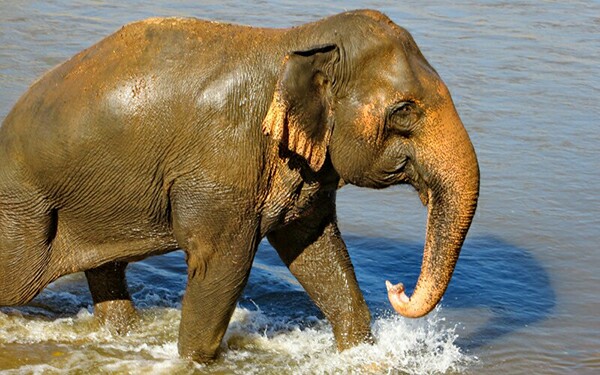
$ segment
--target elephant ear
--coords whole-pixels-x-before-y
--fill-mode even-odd
[[[278,141],[282,146],[304,158],[308,163],[312,170],[317,171],[321,168],[326,158],[327,148],[333,127],[332,104],[332,81],[330,75],[339,59],[339,50],[336,45],[330,44],[312,48],[308,50],[291,52],[285,58],[280,71],[273,98],[267,114],[262,125],[263,132]]]

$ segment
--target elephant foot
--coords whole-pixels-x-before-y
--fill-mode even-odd
[[[136,320],[138,316],[132,302],[131,297],[127,289],[127,285],[125,275],[125,271],[127,266],[127,262],[111,262],[92,269],[85,271],[86,276],[94,304],[94,314],[101,324],[105,325],[110,329],[120,334],[128,331],[132,323]]]
[[[138,314],[131,300],[112,300],[94,304],[94,314],[99,322],[118,334],[123,334],[128,332],[138,317]]]

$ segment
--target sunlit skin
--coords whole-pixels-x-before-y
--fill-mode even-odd
[[[246,284],[259,242],[266,237],[303,288],[331,323],[339,351],[372,341],[369,311],[358,285],[336,218],[336,189],[347,184],[379,189],[400,184],[412,184],[429,211],[421,273],[414,292],[408,297],[400,286],[390,286],[390,300],[395,310],[406,317],[420,317],[432,310],[442,297],[448,285],[476,207],[479,188],[479,173],[476,155],[444,83],[422,55],[410,34],[379,12],[363,10],[344,13],[290,29],[267,29],[180,18],[158,18],[132,23],[45,74],[19,100],[0,127],[0,306],[26,304],[57,277],[85,270],[97,318],[123,332],[136,316],[124,275],[127,263],[178,249],[185,250],[189,278],[183,299],[178,348],[181,355],[199,362],[214,360],[237,302]]]

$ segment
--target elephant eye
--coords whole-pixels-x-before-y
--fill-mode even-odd
[[[414,102],[410,101],[404,101],[406,102],[402,102],[394,104],[390,109],[390,115],[401,114],[407,114],[411,112],[414,106]]]
[[[388,108],[387,127],[392,133],[398,134],[404,137],[409,137],[412,133],[414,127],[417,120],[417,105],[412,101],[405,101],[397,103]]]

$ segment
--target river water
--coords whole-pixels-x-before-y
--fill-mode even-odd
[[[119,336],[97,325],[91,314],[91,299],[82,273],[60,278],[26,307],[0,309],[0,371],[8,373],[217,373],[221,374],[342,373],[578,373],[600,373],[600,256],[597,248],[600,241],[600,5],[598,1],[419,1],[348,1],[343,3],[281,0],[249,2],[188,0],[176,2],[161,0],[147,4],[139,0],[115,2],[100,0],[0,1],[0,119],[38,75],[131,21],[152,16],[191,16],[245,24],[280,27],[295,25],[349,9],[372,7],[386,12],[394,21],[410,30],[428,59],[446,81],[479,155],[482,182],[479,208],[452,281],[440,307],[424,319],[409,320],[393,315],[386,299],[384,279],[403,280],[412,289],[419,271],[426,213],[415,193],[406,187],[377,191],[345,187],[338,193],[339,218],[363,291],[374,315],[373,328],[378,343],[336,353],[330,328],[270,247],[262,243],[247,288],[229,327],[218,362],[206,367],[178,359],[176,345],[181,302],[186,277],[183,253],[175,252],[130,265],[127,278],[142,319],[127,335]]]

